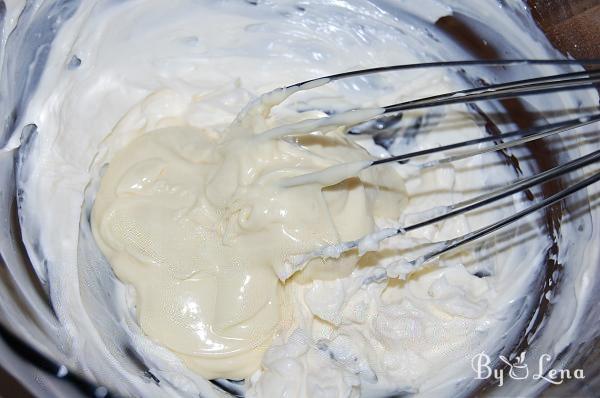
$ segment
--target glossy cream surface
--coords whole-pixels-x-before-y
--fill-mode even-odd
[[[258,109],[251,108],[223,132],[174,127],[149,132],[131,142],[111,159],[95,198],[92,221],[95,238],[119,278],[135,287],[137,295],[137,313],[141,328],[146,334],[175,352],[193,369],[208,378],[243,379],[258,369],[264,352],[279,331],[289,326],[292,316],[284,285],[278,278],[287,259],[321,247],[359,238],[375,231],[375,217],[397,218],[405,201],[403,179],[390,168],[372,168],[349,178],[343,173],[338,183],[328,184],[316,178],[291,187],[283,185],[287,179],[327,168],[334,164],[369,158],[368,151],[345,138],[341,126],[306,131],[287,140],[269,137],[274,130],[255,132],[255,128],[269,124],[264,120],[251,120],[269,112],[259,101]],[[349,275],[360,259],[355,250],[333,259],[317,258],[308,263],[302,278],[331,280]]]
[[[507,38],[511,57],[557,57],[520,5],[474,1],[337,1],[242,1],[75,1],[57,10],[36,2],[52,23],[57,37],[36,55],[47,58],[38,80],[27,80],[32,88],[3,143],[4,153],[14,153],[19,222],[30,261],[51,298],[54,313],[37,319],[52,336],[37,348],[89,378],[127,396],[226,396],[209,378],[245,379],[239,382],[218,382],[249,397],[328,397],[387,396],[413,392],[425,396],[455,396],[471,392],[481,382],[473,377],[471,358],[484,350],[493,358],[509,353],[527,329],[540,300],[537,290],[543,277],[562,287],[551,300],[555,316],[544,321],[549,332],[535,334],[531,356],[548,351],[555,356],[573,342],[593,336],[578,325],[586,320],[597,270],[596,207],[580,218],[564,220],[555,242],[546,231],[539,213],[485,240],[411,272],[405,262],[425,253],[431,244],[461,235],[518,211],[531,203],[519,194],[492,207],[377,242],[382,231],[414,223],[443,206],[469,198],[519,176],[509,161],[514,154],[524,175],[537,171],[523,148],[471,158],[421,171],[409,165],[389,164],[361,170],[369,160],[487,135],[484,124],[473,108],[462,105],[407,112],[397,121],[398,137],[378,146],[368,135],[346,134],[347,129],[368,130],[362,121],[380,114],[380,106],[471,86],[479,76],[491,81],[532,75],[521,69],[472,69],[463,74],[452,69],[414,70],[358,77],[288,94],[275,89],[313,78],[360,68],[469,57],[431,24],[441,17],[460,12],[479,22],[494,20],[493,31]],[[598,105],[593,91],[527,99],[533,109],[550,111]],[[556,261],[581,257],[582,263],[547,277],[544,266],[553,243],[562,249]],[[509,383],[498,393],[536,392],[545,386],[532,379],[525,384]],[[573,156],[597,147],[597,142],[574,136],[567,142]],[[18,25],[18,12],[36,12],[19,1],[12,1],[6,30]],[[337,257],[335,245],[368,235],[359,248]],[[289,265],[306,253],[322,253],[294,274]],[[559,72],[557,67],[539,67],[538,73]],[[500,124],[505,131],[515,128],[514,122]],[[330,168],[351,161],[352,167]],[[568,147],[558,138],[556,148]]]

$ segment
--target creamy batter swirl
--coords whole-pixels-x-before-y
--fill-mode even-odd
[[[254,132],[253,126],[266,126],[267,120],[251,120],[269,113],[269,109],[251,108],[223,132],[176,127],[149,132],[136,139],[111,159],[95,199],[92,220],[96,240],[119,278],[136,288],[138,319],[144,332],[182,357],[189,366],[207,378],[245,379],[258,369],[264,352],[276,334],[290,324],[293,310],[286,301],[285,285],[278,280],[287,259],[313,249],[356,239],[373,232],[376,217],[398,218],[404,201],[403,180],[390,168],[371,169],[332,185],[323,185],[317,180],[290,187],[283,184],[288,178],[350,161],[369,159],[369,152],[344,137],[344,126],[331,126],[318,131],[299,132],[286,140],[269,137],[270,132]],[[355,250],[335,259],[313,259],[298,280],[330,280],[348,276],[358,264],[359,257]]]

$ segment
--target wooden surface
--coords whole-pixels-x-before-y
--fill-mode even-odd
[[[579,59],[584,58],[600,58],[600,0],[527,0],[533,17],[555,47],[564,53]]]

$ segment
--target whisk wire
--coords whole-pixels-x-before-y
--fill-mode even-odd
[[[287,86],[286,89],[309,85],[311,83],[319,81],[335,81],[365,75],[390,72],[407,70],[449,68],[456,67],[460,68],[474,66],[490,66],[513,67],[533,65],[573,65],[577,66],[584,65],[600,65],[600,59],[594,58],[573,60],[575,59],[527,59],[520,58],[516,59],[486,60],[469,60],[447,61],[427,62],[421,63],[393,65],[382,67],[369,68],[339,73],[309,80]]]
[[[485,206],[500,200],[516,193],[521,192],[532,187],[549,181],[573,171],[584,167],[600,160],[600,150],[598,150],[567,163],[542,172],[530,177],[518,180],[505,186],[487,193],[483,194],[471,199],[448,206],[443,214],[435,216],[423,221],[404,227],[398,229],[398,233],[403,233],[436,223]]]
[[[562,74],[508,82],[484,86],[484,87],[461,90],[415,100],[402,102],[384,107],[384,113],[396,112],[454,104],[458,104],[486,100],[494,100],[518,97],[529,95],[542,94],[561,91],[593,88],[594,84],[600,82],[600,71],[592,71],[588,72],[579,72]]]
[[[595,174],[527,208],[487,226],[481,228],[477,230],[454,239],[448,240],[436,245],[436,248],[408,263],[413,266],[419,266],[459,247],[483,237],[517,221],[541,209],[554,204],[600,180],[600,172],[596,172]]]
[[[359,239],[321,248],[309,254],[298,256],[300,262],[292,264],[291,273],[296,272],[311,258],[337,256],[343,252],[357,248],[362,252],[376,249],[372,242],[409,232],[480,208],[600,161],[600,149],[589,154],[529,177],[519,179],[506,185],[460,202],[432,209],[419,214],[421,220],[407,226],[380,230]],[[394,156],[363,162],[343,163],[321,171],[289,178],[283,185],[292,186],[308,181],[328,181],[332,179],[347,178],[350,172],[354,175],[364,169],[372,166],[395,162],[404,164],[417,157],[490,142],[497,142],[492,145],[432,160],[415,165],[419,168],[431,167],[494,151],[498,151],[571,130],[600,121],[600,112],[557,123],[480,138]],[[383,114],[455,104],[520,97],[530,95],[595,88],[600,82],[600,70],[565,73],[493,84],[397,103],[383,107],[383,112],[376,113],[359,122],[379,117]],[[554,204],[600,180],[600,171],[596,171],[587,177],[548,197],[538,201],[518,212],[474,231],[452,239],[434,243],[428,252],[409,262],[401,261],[413,269],[433,259],[515,222],[541,209]],[[574,60],[543,60],[514,59],[510,60],[464,61],[435,62],[422,64],[396,65],[346,72],[310,80],[289,87],[297,90],[311,89],[336,80],[364,75],[401,70],[447,67],[463,67],[476,65],[497,66],[542,65],[567,65],[574,64],[600,65],[600,59]],[[358,109],[342,114],[342,118],[362,110]],[[356,114],[355,119],[361,119],[362,115]],[[322,120],[311,123],[323,124]]]
[[[532,129],[527,131],[519,130],[494,136],[490,136],[461,142],[414,152],[384,158],[373,161],[372,166],[393,162],[405,163],[413,158],[463,147],[475,145],[481,143],[500,140],[504,138],[521,137],[521,138],[472,151],[420,164],[419,167],[423,168],[459,160],[489,152],[502,150],[556,134],[564,132],[593,123],[600,121],[600,114],[580,117],[566,121]]]

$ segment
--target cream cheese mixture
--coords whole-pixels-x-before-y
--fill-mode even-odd
[[[251,130],[255,124],[245,116],[223,132],[173,127],[146,133],[132,142],[111,160],[95,199],[92,223],[98,243],[120,279],[136,288],[138,318],[143,331],[154,339],[177,352],[190,367],[205,377],[243,379],[258,370],[263,354],[277,332],[288,325],[293,317],[283,285],[278,278],[287,257],[304,253],[316,247],[357,239],[374,232],[375,217],[397,219],[405,198],[403,180],[388,167],[364,171],[359,177],[344,178],[342,182],[324,185],[316,181],[290,187],[281,185],[290,176],[321,170],[335,163],[368,158],[368,152],[345,138],[340,128],[328,134],[299,136],[289,141],[269,138],[269,132],[257,133]],[[306,280],[334,280],[349,275],[359,262],[358,253],[346,253],[337,259],[313,259],[301,277]]]
[[[429,27],[440,17],[459,11],[479,20],[495,19],[495,30],[511,37],[511,55],[538,58],[557,56],[542,43],[530,20],[503,2],[405,1],[246,1],[149,0],[143,1],[86,1],[70,10],[47,53],[47,66],[16,128],[5,147],[20,149],[17,176],[24,241],[36,271],[50,292],[56,316],[57,353],[66,365],[126,396],[226,396],[217,384],[250,397],[317,397],[396,396],[413,393],[425,396],[458,396],[476,387],[470,360],[482,351],[494,358],[511,350],[528,325],[538,297],[531,291],[553,242],[546,233],[539,233],[539,213],[486,240],[416,269],[391,272],[389,266],[426,253],[430,244],[459,236],[522,209],[530,202],[518,194],[484,211],[478,211],[336,255],[312,258],[300,271],[290,272],[290,261],[320,249],[414,222],[430,210],[466,199],[535,170],[525,158],[516,170],[505,161],[527,153],[520,149],[470,158],[421,171],[409,165],[391,164],[363,168],[370,160],[487,135],[475,111],[463,105],[407,112],[393,121],[400,135],[382,144],[365,135],[346,133],[349,128],[368,130],[384,105],[470,86],[455,70],[433,69],[374,74],[285,93],[277,88],[329,74],[370,67],[467,57]],[[580,282],[593,277],[595,253],[580,269],[565,271],[565,299],[556,308],[572,321],[580,318],[589,294]],[[579,228],[565,223],[559,243],[581,257],[598,233],[585,218]],[[540,109],[565,109],[599,101],[591,92],[530,100]],[[543,345],[559,352],[579,333],[565,318]],[[329,168],[349,161],[356,169]],[[329,169],[329,174],[306,174]],[[539,67],[548,74],[554,67]]]

